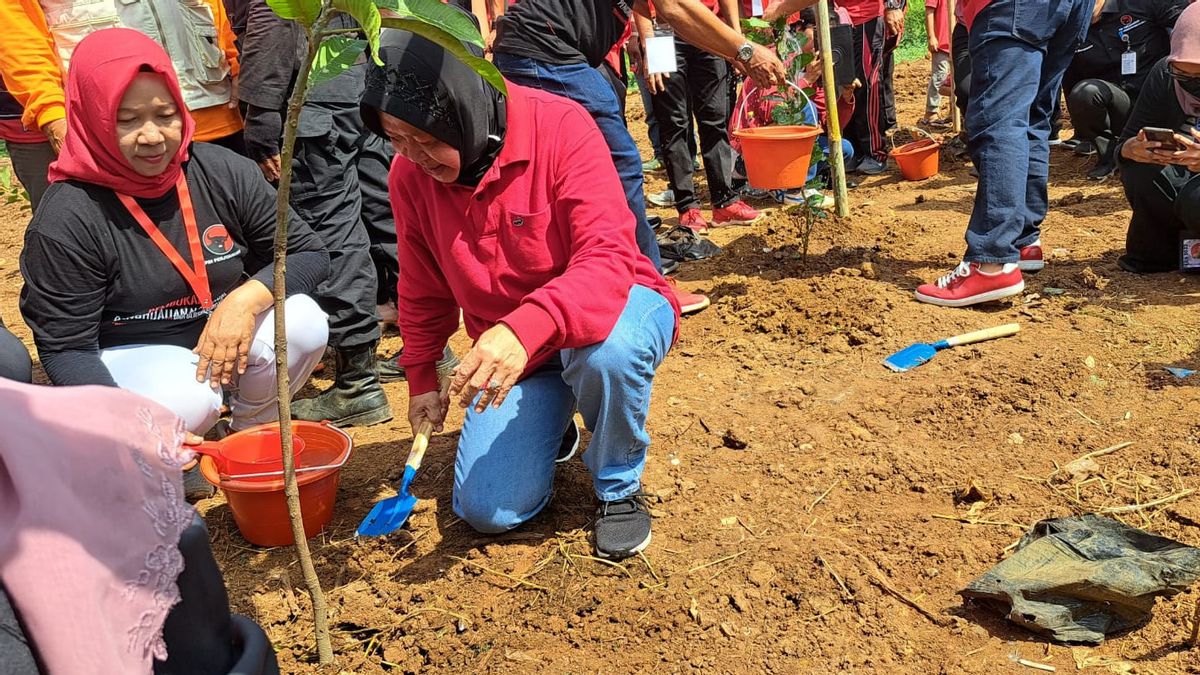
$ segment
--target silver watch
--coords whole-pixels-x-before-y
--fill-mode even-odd
[[[754,53],[754,47],[752,43],[746,42],[739,47],[736,53],[736,59],[743,63],[748,63]]]

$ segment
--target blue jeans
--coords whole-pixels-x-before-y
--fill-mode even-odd
[[[820,162],[813,162],[810,166],[806,180],[810,182],[815,178],[818,172],[829,166],[830,147],[828,134],[823,134],[817,138],[817,143],[827,158]],[[804,124],[820,126],[816,105],[810,100],[804,108]],[[844,166],[849,166],[855,154],[853,144],[848,140],[842,137],[841,142],[843,153]]]
[[[1094,0],[991,0],[976,18],[970,34],[971,74],[971,96],[965,120],[969,146],[980,177],[967,235],[966,261],[985,263],[1017,263],[1020,249],[1037,240],[1048,209],[1047,189],[1051,119],[1058,102],[1063,76],[1088,28]]]
[[[549,502],[555,471],[555,460],[563,436],[577,407],[593,436],[583,458],[591,474],[596,495],[602,502],[620,499],[638,491],[649,441],[646,422],[654,374],[670,348],[675,328],[675,313],[667,300],[653,290],[634,285],[619,320],[605,341],[585,347],[562,350],[557,358],[517,384],[500,407],[481,413],[467,410],[456,457],[453,505],[455,513],[479,532],[496,533],[513,529],[537,514]]]
[[[661,269],[661,258],[654,231],[647,221],[644,197],[644,182],[639,151],[625,124],[617,98],[612,86],[600,71],[585,64],[549,64],[524,57],[501,53],[495,53],[494,64],[506,78],[518,84],[566,97],[582,105],[593,118],[607,143],[626,195],[628,205],[636,220],[636,238],[639,249],[652,262],[656,269]],[[545,133],[556,133],[558,130],[541,130]]]

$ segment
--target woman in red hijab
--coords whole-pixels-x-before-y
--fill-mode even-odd
[[[49,172],[52,183],[28,228],[20,267],[26,283],[21,296],[21,312],[33,332],[42,365],[54,385],[116,385],[155,400],[183,418],[190,433],[203,434],[218,421],[224,386],[237,385],[230,402],[233,429],[276,420],[271,267],[277,195],[253,163],[220,146],[191,142],[194,124],[185,108],[171,61],[158,43],[132,29],[109,29],[90,34],[76,48],[68,75],[67,96],[69,128],[63,150]],[[308,296],[328,274],[328,256],[314,232],[293,214],[289,229],[288,299],[287,303],[288,365],[294,391],[302,386],[326,347],[326,316]]]

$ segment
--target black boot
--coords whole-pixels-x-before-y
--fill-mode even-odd
[[[393,414],[385,393],[381,387],[376,368],[376,340],[368,343],[351,347],[335,348],[336,372],[334,384],[316,397],[297,401],[292,404],[292,415],[294,419],[318,422],[328,420],[338,426],[369,426],[392,420]]]
[[[398,381],[407,379],[405,370],[398,362],[404,348],[402,348],[394,355],[386,358],[378,363],[379,381],[386,382]],[[450,347],[446,346],[443,353],[443,358],[437,362],[436,367],[440,377],[445,376],[456,368],[459,364],[459,360]]]

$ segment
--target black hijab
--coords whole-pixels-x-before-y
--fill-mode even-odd
[[[385,67],[370,62],[361,108],[365,125],[377,134],[386,137],[380,122],[380,111],[393,115],[458,150],[461,155],[461,168],[456,183],[475,187],[493,163],[503,144],[506,122],[506,107],[503,95],[470,68],[434,42],[408,31],[385,29],[381,34],[380,57]],[[472,55],[483,56],[475,45],[463,44]]]

